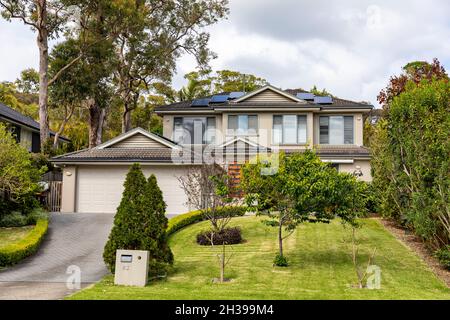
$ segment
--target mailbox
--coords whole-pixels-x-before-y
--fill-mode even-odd
[[[136,286],[140,286],[142,287],[146,285],[148,280],[148,267],[149,253],[148,251],[132,250],[117,250],[116,255],[115,274],[114,283],[117,285]]]

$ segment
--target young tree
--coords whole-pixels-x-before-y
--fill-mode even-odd
[[[350,221],[354,219],[353,212],[354,206],[352,197],[347,192],[348,186],[357,183],[356,178],[347,174],[339,173],[327,164],[321,161],[314,151],[308,149],[303,153],[298,153],[287,155],[283,153],[277,154],[268,159],[257,159],[256,163],[248,163],[243,167],[241,186],[244,192],[247,205],[258,213],[270,217],[264,223],[278,228],[278,239],[279,251],[274,263],[281,266],[286,266],[287,262],[283,250],[283,240],[292,234],[299,224],[305,222],[318,222],[327,223],[335,217],[339,217],[345,221]]]
[[[35,70],[33,68],[29,68],[22,71],[19,78],[15,81],[15,83],[19,91],[23,93],[30,94],[37,94],[39,91],[39,73]]]
[[[130,169],[125,180],[123,196],[114,219],[114,224],[104,250],[103,256],[105,263],[113,273],[115,268],[116,249],[142,250],[146,250],[150,252],[149,270],[150,275],[161,275],[165,268],[173,262],[173,256],[167,244],[166,234],[167,220],[164,215],[166,206],[162,198],[162,194],[156,183],[156,178],[152,175],[147,182],[139,164],[133,164]]]
[[[180,184],[188,199],[187,205],[198,210],[203,210],[206,219],[210,221],[213,233],[221,233],[232,218],[232,213],[227,211],[220,210],[223,206],[233,204],[235,200],[229,195],[233,193],[230,187],[228,176],[223,168],[219,165],[215,163],[213,164],[206,164],[190,167],[183,176],[178,177]]]

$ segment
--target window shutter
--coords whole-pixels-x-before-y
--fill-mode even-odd
[[[233,130],[237,130],[238,125],[237,124],[237,116],[233,115],[229,115],[231,116],[228,116],[228,129]]]
[[[256,135],[258,128],[258,119],[256,115],[249,115],[248,118],[248,130],[252,132],[250,133],[255,133]]]
[[[345,116],[344,119],[344,144],[353,144],[353,134],[354,136],[353,129],[353,116]]]
[[[302,144],[307,142],[307,120],[306,116],[302,115],[300,115],[299,117],[298,115],[297,124],[298,128],[297,129],[298,131],[297,135],[299,144]]]
[[[321,116],[319,119],[320,131],[320,144],[328,144],[329,142],[329,117],[325,116]]]

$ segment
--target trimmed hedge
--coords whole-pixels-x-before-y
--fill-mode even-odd
[[[202,210],[197,210],[182,214],[172,218],[168,222],[168,226],[166,231],[168,236],[174,233],[184,227],[201,221],[206,220]],[[242,216],[247,212],[247,208],[243,206],[229,206],[218,209],[218,216],[224,216],[229,214],[234,217],[237,216]]]
[[[37,221],[35,228],[24,238],[5,247],[0,249],[0,265],[1,267],[12,265],[17,263],[23,259],[35,253],[39,247],[48,229],[48,223],[49,223],[47,219],[41,219]]]
[[[211,239],[214,245],[221,245],[226,244],[224,245],[238,244],[242,242],[241,228],[237,227],[232,227],[230,228],[225,228],[220,232],[216,233],[210,230],[200,232],[197,236],[197,243],[200,245],[211,246]]]

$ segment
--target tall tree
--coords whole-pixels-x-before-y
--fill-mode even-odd
[[[187,53],[195,57],[200,68],[206,68],[210,59],[215,56],[208,48],[209,34],[202,29],[225,17],[228,12],[227,0],[159,0],[155,1],[127,1],[129,17],[122,21],[121,31],[115,40],[117,59],[115,74],[115,79],[117,83],[117,91],[122,99],[123,107],[122,132],[128,131],[131,127],[131,111],[136,108],[141,94],[149,89],[149,85],[155,81],[169,82],[175,70],[176,61],[182,54]]]
[[[19,19],[25,24],[31,27],[37,34],[37,44],[39,51],[39,112],[40,134],[41,145],[44,145],[49,135],[48,112],[48,87],[52,80],[48,78],[48,61],[49,51],[48,42],[50,38],[57,37],[58,33],[62,30],[67,20],[68,15],[65,4],[61,1],[57,0],[0,0],[1,15],[9,21],[12,19]]]

